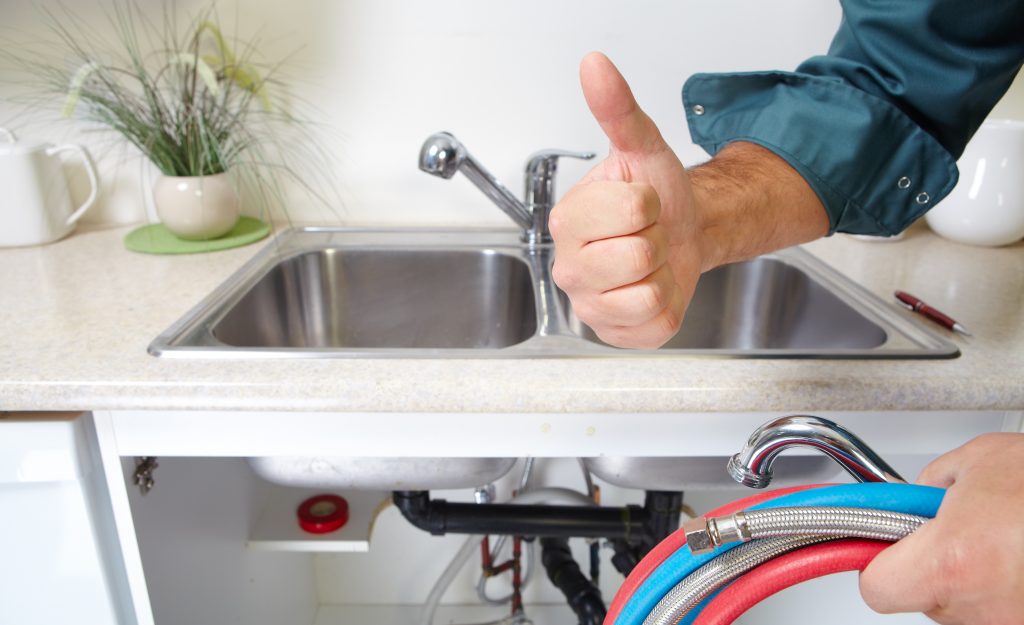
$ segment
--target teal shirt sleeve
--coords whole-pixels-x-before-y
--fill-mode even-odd
[[[1024,1],[992,0],[974,3],[957,0],[845,0],[843,4],[843,20],[827,55],[810,58],[793,71],[693,75],[683,87],[683,100],[692,139],[712,155],[732,141],[747,141],[763,145],[790,163],[812,187],[829,213],[830,231],[894,236],[951,192],[957,180],[956,159],[994,105],[1008,89],[1024,58]]]

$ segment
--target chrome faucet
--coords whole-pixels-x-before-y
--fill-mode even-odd
[[[554,183],[558,159],[562,156],[589,160],[595,157],[595,153],[583,153],[560,150],[544,150],[531,155],[527,161],[525,173],[525,203],[519,200],[477,161],[454,136],[446,132],[439,132],[429,137],[422,146],[419,157],[419,168],[423,171],[448,180],[460,170],[523,230],[522,240],[532,246],[551,242],[548,226],[548,216],[554,203]]]
[[[799,445],[808,446],[821,451],[835,460],[859,482],[906,482],[903,478],[871,449],[865,442],[848,430],[836,423],[824,418],[804,415],[795,415],[774,420],[763,425],[752,433],[743,449],[729,460],[727,467],[729,473],[737,482],[753,488],[765,488],[773,478],[772,465],[776,457],[785,449]]]

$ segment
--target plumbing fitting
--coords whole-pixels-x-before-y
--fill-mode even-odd
[[[640,543],[621,540],[610,540],[614,553],[610,562],[621,574],[628,575],[640,560],[644,557],[659,543],[679,528],[680,513],[683,505],[683,491],[645,491],[644,508],[649,511],[648,536]]]
[[[483,505],[432,500],[427,491],[395,491],[392,499],[405,518],[417,527],[435,535],[452,534],[472,534],[513,535],[547,537],[582,537],[619,538],[629,541],[639,541],[648,535],[649,510],[635,505],[616,507],[510,504],[491,504]]]
[[[727,470],[734,480],[749,487],[761,489],[769,485],[773,476],[772,465],[776,457],[787,448],[795,446],[809,446],[822,452],[832,458],[857,480],[861,482],[885,482],[906,483],[904,479],[862,440],[844,427],[827,419],[806,415],[793,415],[770,421],[754,431],[741,451],[728,461]]]
[[[592,580],[588,580],[573,557],[567,538],[540,538],[542,553],[542,562],[552,583],[562,592],[571,608],[577,616],[579,625],[601,625],[606,615],[606,608],[600,590]]]
[[[550,243],[551,239],[548,229],[548,216],[554,204],[554,183],[558,159],[563,156],[587,160],[594,158],[596,154],[555,150],[542,150],[530,156],[525,169],[525,203],[520,201],[471,155],[451,133],[437,132],[426,139],[419,153],[419,168],[425,172],[448,180],[460,171],[523,230],[522,240],[531,246]]]
[[[921,526],[927,519],[921,516],[881,510],[835,506],[808,506],[742,511],[726,516],[692,520],[684,525],[687,543],[692,553],[697,554],[709,552],[723,544],[733,542],[747,542],[753,539],[800,535],[805,536],[850,537],[889,541],[899,540]]]

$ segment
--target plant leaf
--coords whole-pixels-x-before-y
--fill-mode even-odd
[[[272,107],[271,102],[267,94],[265,86],[265,82],[256,69],[251,65],[229,67],[229,75],[232,80],[241,87],[255,94],[260,100],[261,104],[266,111],[270,111]]]
[[[226,43],[219,26],[208,20],[202,22],[196,30],[196,37],[198,37],[205,31],[209,31],[215,39],[217,46],[222,58],[222,67],[232,67],[236,65],[236,60],[232,50]]]
[[[69,118],[73,114],[81,95],[82,88],[86,79],[94,72],[102,67],[102,66],[94,61],[88,61],[78,68],[75,72],[72,77],[62,111],[62,117]]]
[[[219,92],[219,87],[215,72],[205,61],[194,54],[188,53],[179,53],[170,59],[170,64],[177,64],[193,66],[205,84],[210,94],[216,96]]]

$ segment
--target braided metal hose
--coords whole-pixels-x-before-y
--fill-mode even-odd
[[[784,553],[816,543],[843,537],[867,538],[892,542],[904,538],[926,522],[926,517],[883,510],[830,506],[810,506],[752,510],[706,520],[702,532],[687,532],[688,544],[692,534],[695,543],[710,548],[726,542],[742,540],[745,544],[730,550],[708,562],[683,579],[664,596],[644,620],[643,625],[675,625],[691,610],[713,592],[738,576],[767,561]]]
[[[707,552],[725,543],[778,536],[801,535],[811,535],[861,538],[892,541],[902,538],[927,521],[925,517],[883,510],[834,506],[815,506],[811,507],[785,507],[744,511],[731,515],[708,519],[695,519],[684,524],[688,545],[694,554]]]
[[[757,510],[742,513],[750,539],[781,536],[804,535],[853,537],[889,541],[899,540],[914,531],[927,521],[926,517],[883,510],[843,507],[791,507]]]
[[[767,561],[791,551],[814,544],[833,540],[828,537],[785,536],[758,540],[740,546],[727,552],[695,570],[665,595],[643,621],[643,625],[675,625],[692,609],[713,592],[735,578]]]

